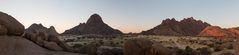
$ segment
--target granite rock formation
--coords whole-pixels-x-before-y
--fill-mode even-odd
[[[23,25],[20,23],[14,18],[9,15],[8,15],[4,13],[0,12],[0,55],[84,55],[82,54],[77,53],[73,53],[58,51],[54,51],[43,48],[38,45],[27,39],[22,37],[23,33],[24,33],[24,29],[25,29]]]
[[[36,44],[31,41],[26,39],[19,36],[0,36],[0,55],[85,55],[83,54],[78,53],[74,53],[59,51],[54,51],[43,48],[40,46]]]
[[[22,34],[23,32],[24,34],[24,26],[13,17],[5,13],[1,12],[0,13],[0,28],[5,28],[4,27],[7,29],[7,34],[10,35],[16,35],[17,36]],[[2,29],[0,29],[0,30],[1,30]],[[5,31],[6,31],[6,30],[5,29]]]
[[[52,50],[59,51],[64,50],[64,47],[60,40],[59,40],[57,36],[59,35],[56,31],[54,27],[52,26],[49,28],[44,27],[42,24],[34,24],[36,23],[32,24],[29,28],[27,28],[24,34],[24,37],[34,42],[40,46],[45,47]]]
[[[180,21],[176,21],[174,18],[170,19],[169,18],[165,20],[163,20],[161,24],[151,29],[146,31],[142,31],[141,34],[148,35],[169,35],[184,36],[195,36],[199,34],[202,30],[208,26],[212,26],[211,25],[205,22],[203,22],[200,20],[196,20],[192,17],[188,17],[190,18],[186,18]]]
[[[90,34],[94,34],[107,35],[118,34],[122,34],[122,32],[116,29],[114,29],[109,26],[103,22],[101,17],[97,14],[93,14],[93,16],[92,14],[86,23],[81,23],[78,25],[68,30],[67,30],[62,34],[70,34],[79,35]]]
[[[7,32],[7,28],[3,27],[5,26],[0,25],[0,35],[6,35],[8,31]]]

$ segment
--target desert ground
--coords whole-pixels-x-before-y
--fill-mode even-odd
[[[60,38],[60,40],[67,43],[70,46],[74,48],[78,48],[82,46],[87,45],[91,43],[100,43],[100,46],[116,47],[122,49],[123,49],[122,47],[124,46],[124,42],[127,40],[135,39],[140,38],[149,39],[154,42],[158,42],[159,43],[165,47],[170,48],[168,49],[174,50],[176,48],[182,50],[188,49],[186,48],[189,47],[192,49],[196,52],[200,52],[199,48],[200,49],[206,48],[209,53],[209,55],[217,55],[230,54],[234,53],[233,44],[236,40],[235,38],[230,37],[224,38],[210,37],[206,37],[182,36],[169,36],[151,35],[134,35],[136,36],[130,35],[122,35],[110,36],[92,35],[62,35],[58,37]],[[93,37],[96,36],[98,37]]]

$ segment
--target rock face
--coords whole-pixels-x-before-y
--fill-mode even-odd
[[[122,34],[122,32],[118,30],[112,28],[103,22],[101,17],[97,14],[94,14],[91,16],[90,17],[86,23],[81,23],[77,26],[74,27],[70,29],[65,31],[63,34],[75,34],[79,35],[88,34],[98,34],[105,35],[118,34]]]
[[[13,17],[7,14],[2,12],[0,12],[0,28],[2,28],[5,27],[7,29],[7,33],[8,35],[16,35],[16,36],[22,35],[24,33],[24,29],[25,29],[23,25],[14,18]],[[0,33],[0,34],[3,34],[3,33]],[[1,29],[0,29],[1,30]],[[5,31],[6,31],[6,30]]]
[[[167,48],[164,47],[158,43],[154,43],[147,39],[144,39],[140,38],[142,39],[137,39],[129,40],[124,43],[124,55],[172,55],[171,51]]]
[[[219,37],[234,37],[239,36],[239,28],[229,28],[225,29],[227,28],[222,28],[218,26],[209,26],[205,28],[198,36],[206,36]]]
[[[6,35],[8,31],[7,32],[7,28],[3,27],[5,26],[0,25],[0,35]]]
[[[152,29],[145,31],[141,32],[141,34],[148,35],[175,35],[182,36],[180,35],[187,36],[195,36],[199,34],[202,30],[208,26],[212,26],[211,25],[205,22],[203,22],[200,20],[196,20],[192,17],[190,17],[185,19],[184,19],[180,21],[176,21],[174,18],[170,19],[163,20],[161,24],[157,26]]]
[[[3,55],[83,55],[85,54],[74,53],[66,52],[58,51],[54,51],[43,48],[36,44],[31,41],[28,40],[19,36],[0,36],[0,54]]]
[[[43,48],[36,44],[31,41],[27,39],[22,37],[23,33],[24,33],[24,29],[25,29],[22,24],[17,21],[16,19],[4,13],[0,12],[0,55],[82,55],[84,54],[71,53],[67,52],[63,52],[53,51]],[[46,38],[40,37],[40,38],[35,36],[42,35],[40,36],[45,36],[45,33],[43,32],[39,34],[31,34],[34,38],[31,40],[40,40],[40,41],[44,39],[48,39]],[[56,45],[51,43],[53,42],[44,42],[49,44],[47,45],[53,47],[57,49],[54,45]],[[35,33],[37,32],[32,32]],[[35,38],[37,39],[34,39]]]
[[[63,45],[59,39],[57,37],[59,34],[56,32],[54,27],[52,25],[49,29],[45,27],[41,24],[33,24],[28,28],[27,28],[24,34],[24,37],[34,42],[40,46],[45,47],[48,49],[58,51],[64,50],[63,49],[64,46],[60,46]]]

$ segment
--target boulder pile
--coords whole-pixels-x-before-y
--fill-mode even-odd
[[[56,31],[54,27],[52,26],[49,28],[44,27],[42,24],[34,24],[36,23],[33,24],[28,28],[26,30],[23,36],[23,37],[28,39],[34,42],[40,46],[44,47],[48,49],[58,51],[67,50],[66,45],[61,42],[58,38],[57,36],[59,35]]]
[[[1,12],[0,13],[0,55],[83,55],[85,54],[74,53],[55,51],[50,50],[43,48],[31,41],[27,39],[22,37],[24,32],[24,28],[25,29],[23,25],[14,18],[11,16],[5,13]],[[56,50],[60,49],[60,48],[53,46],[56,45],[55,43],[51,42],[47,42],[46,46],[52,46],[48,48],[58,49]],[[40,38],[44,38],[42,37],[37,37],[38,35],[35,35],[35,37],[36,39],[33,40],[43,40]],[[39,33],[39,35],[43,36],[45,36],[44,33]],[[47,39],[46,37],[45,39]]]

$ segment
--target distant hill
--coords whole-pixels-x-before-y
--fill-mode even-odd
[[[65,31],[63,34],[70,34],[79,35],[90,34],[94,34],[107,35],[118,34],[122,34],[122,32],[116,29],[114,29],[103,22],[102,18],[97,14],[93,14],[93,16],[92,14],[86,23],[81,23],[78,25],[70,29]]]
[[[180,21],[176,21],[174,18],[170,19],[169,18],[165,20],[163,20],[161,24],[151,29],[146,31],[143,31],[139,34],[148,35],[169,35],[184,36],[195,36],[199,34],[202,30],[208,26],[212,26],[211,25],[207,23],[200,20],[196,20],[192,17],[188,17],[190,18],[184,18],[184,19]]]

